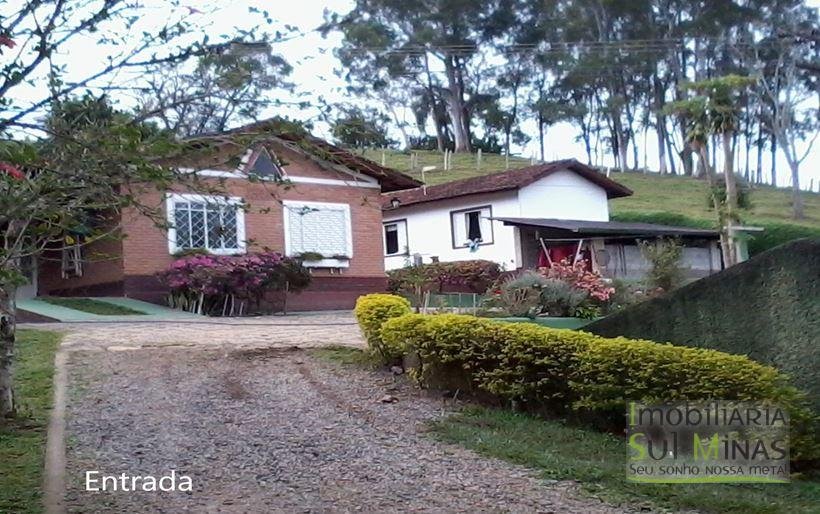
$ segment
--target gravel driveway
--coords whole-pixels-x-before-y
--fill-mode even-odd
[[[340,366],[320,360],[304,350],[288,348],[251,348],[239,349],[191,346],[112,351],[76,349],[68,354],[69,393],[67,415],[67,508],[69,512],[230,512],[550,512],[573,513],[622,512],[579,495],[571,483],[546,484],[524,469],[481,457],[466,450],[436,442],[424,434],[424,423],[453,410],[440,397],[428,395],[385,373]],[[162,475],[172,470],[192,477],[194,492],[85,492],[84,476],[89,469],[105,474]],[[386,393],[399,398],[397,403],[379,402]]]

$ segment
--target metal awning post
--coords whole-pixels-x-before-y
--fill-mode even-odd
[[[550,256],[546,246],[544,242],[544,238],[538,237],[538,239],[545,254],[548,263],[551,268],[553,265],[553,263]]]
[[[584,239],[579,239],[578,244],[574,260],[573,259],[573,264],[578,261],[579,258],[581,254],[581,250]]]

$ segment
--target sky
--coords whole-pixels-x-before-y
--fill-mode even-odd
[[[215,2],[198,0],[182,1],[182,8],[161,0],[143,0],[149,8],[134,29],[136,41],[140,30],[154,30],[167,20],[182,16],[190,16],[192,22],[206,26],[208,34],[235,34],[237,28],[249,28],[249,24],[258,22],[260,17],[248,15],[248,8],[268,9],[275,21],[274,26],[293,25],[303,34],[275,45],[274,51],[283,55],[295,67],[289,80],[295,83],[299,96],[276,92],[284,103],[305,99],[315,104],[320,97],[331,104],[356,102],[345,91],[345,82],[334,73],[342,67],[333,54],[333,49],[339,45],[340,35],[332,33],[325,39],[315,30],[323,22],[326,9],[341,13],[349,11],[353,5],[353,0],[299,0],[297,4],[279,0],[236,0],[229,2]],[[65,64],[70,73],[80,75],[97,68],[105,61],[105,52],[96,43],[96,37],[73,41],[54,59]],[[575,158],[585,162],[586,156],[582,143],[576,140],[578,129],[566,122],[549,127],[545,156],[547,160]],[[326,123],[320,121],[318,107],[298,108],[285,105],[266,112],[264,116],[283,115],[314,121],[314,132],[321,137],[330,138],[329,129]],[[801,166],[801,179],[804,190],[813,179],[813,191],[820,191],[820,142],[819,140]],[[535,122],[526,121],[522,127],[533,139],[525,147],[513,147],[513,152],[525,157],[538,156]],[[651,167],[656,169],[657,163],[653,133],[638,135],[640,160],[645,152]],[[779,185],[789,185],[786,162],[778,151]],[[125,83],[140,79],[123,71],[113,80]],[[37,97],[37,87],[15,93],[23,97]],[[613,165],[607,152],[602,152],[601,160],[595,164],[606,166]],[[124,92],[119,101],[124,106],[132,105],[133,101]],[[808,0],[808,5],[820,8],[820,0]],[[768,151],[763,166],[768,175]],[[395,139],[400,140],[398,130],[390,135]],[[649,143],[644,150],[643,140],[646,135]],[[741,163],[745,156],[737,155]],[[755,162],[757,156],[752,156],[751,161]],[[187,7],[196,9],[190,13]]]

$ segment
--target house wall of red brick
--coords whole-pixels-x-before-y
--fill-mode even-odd
[[[124,275],[122,245],[122,240],[118,235],[114,234],[108,237],[92,242],[82,247],[83,266],[83,273],[81,277],[62,278],[61,265],[61,251],[46,251],[38,264],[38,289],[40,295],[52,295],[69,294],[85,296],[96,296],[121,295]]]
[[[380,192],[379,188],[307,183],[277,184],[269,182],[253,182],[240,178],[227,178],[224,182],[224,191],[227,196],[243,198],[250,208],[245,214],[245,231],[249,252],[269,249],[285,253],[284,200],[348,204],[351,216],[352,252],[349,267],[340,270],[312,269],[314,280],[310,287],[302,293],[289,295],[288,310],[350,309],[358,296],[367,292],[382,291],[386,288],[384,261]],[[123,238],[117,242],[122,259],[103,267],[102,263],[89,264],[85,276],[80,279],[55,279],[41,285],[41,293],[58,291],[63,294],[81,294],[94,284],[102,286],[111,282],[120,282],[121,292],[112,289],[112,294],[120,294],[156,302],[162,301],[166,290],[156,278],[156,273],[166,268],[174,259],[169,250],[167,231],[160,227],[151,219],[129,208],[122,213]],[[325,170],[309,159],[292,152],[280,156],[288,176],[342,180],[351,178],[333,170]],[[161,208],[165,213],[165,195],[159,191],[142,197],[142,204]],[[183,188],[174,188],[176,193],[192,192]]]

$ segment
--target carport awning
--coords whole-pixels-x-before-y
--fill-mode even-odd
[[[719,232],[712,230],[654,224],[610,221],[606,222],[596,221],[532,218],[492,217],[493,220],[502,221],[505,225],[534,228],[553,233],[557,235],[571,237],[652,237],[665,236],[691,238],[719,239]]]

